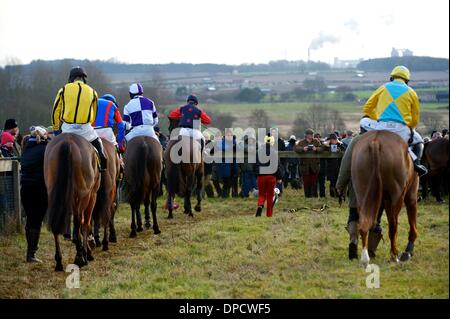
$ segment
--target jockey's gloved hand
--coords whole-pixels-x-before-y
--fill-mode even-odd
[[[124,153],[125,151],[125,141],[121,141],[119,144],[119,151],[120,153]]]
[[[56,136],[62,133],[62,131],[60,130],[54,130],[53,133],[54,136]]]

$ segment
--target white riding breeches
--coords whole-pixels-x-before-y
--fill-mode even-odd
[[[194,129],[182,127],[181,129],[180,127],[179,135],[184,136],[191,137],[196,140],[201,140],[204,138],[200,130]]]
[[[361,127],[368,131],[375,130],[384,130],[389,131],[398,135],[406,142],[408,142],[411,136],[411,132],[410,128],[406,125],[400,123],[394,122],[380,122],[373,120],[369,118],[363,118],[360,122]],[[420,144],[424,142],[420,134],[415,130],[413,130],[413,140],[410,145]]]
[[[118,144],[112,128],[110,127],[107,127],[103,128],[99,128],[94,130],[97,132],[98,136],[106,140],[107,140],[113,144],[116,145]]]
[[[63,123],[61,127],[62,134],[63,133],[71,133],[84,137],[87,141],[91,142],[98,138],[98,134],[97,133],[91,125],[90,123],[84,124],[75,124]]]
[[[136,126],[132,128],[132,129],[125,137],[128,143],[132,138],[139,136],[147,136],[151,137],[155,139],[159,142],[159,139],[154,130],[153,126],[149,125],[139,125],[141,126]]]

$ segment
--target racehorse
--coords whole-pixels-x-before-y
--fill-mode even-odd
[[[156,200],[159,192],[159,186],[161,177],[162,163],[162,148],[160,143],[152,137],[144,136],[136,136],[128,142],[124,160],[125,164],[124,174],[126,182],[127,202],[130,204],[132,212],[132,220],[130,237],[133,238],[137,236],[137,232],[143,231],[141,215],[139,210],[141,203],[144,203],[145,209],[145,227],[150,229],[149,205],[151,205],[153,224],[153,230],[156,235],[160,233],[156,217],[157,204]],[[136,226],[136,218],[137,220],[137,229]]]
[[[438,138],[440,139],[433,140],[425,144],[423,160],[424,165],[428,168],[428,174],[421,178],[422,190],[422,198],[426,199],[428,195],[428,180],[431,184],[432,193],[440,204],[444,201],[441,196],[441,188],[443,183],[448,183],[449,163],[449,140],[445,138]],[[448,191],[448,186],[446,190]]]
[[[101,180],[100,187],[97,194],[97,198],[93,213],[94,227],[94,233],[96,245],[100,247],[99,236],[99,224],[103,226],[104,231],[102,243],[103,249],[102,247],[103,252],[108,250],[108,226],[110,231],[109,241],[114,242],[116,237],[114,225],[114,217],[116,209],[116,204],[117,184],[120,167],[120,162],[118,154],[114,145],[106,139],[102,138],[105,154],[108,160],[108,164],[107,171],[101,174]]]
[[[88,235],[91,229],[91,219],[100,183],[99,162],[94,147],[84,138],[75,134],[63,133],[53,139],[47,146],[44,157],[44,174],[48,197],[48,224],[54,236],[56,250],[55,255],[56,266],[54,271],[63,271],[62,258],[58,235],[66,232],[66,226],[70,224],[71,214],[73,215],[74,230],[76,237],[75,243],[76,247],[76,255],[74,263],[81,267],[93,259],[92,253],[87,240]]]
[[[169,220],[173,218],[173,208],[174,198],[176,194],[184,197],[184,213],[193,218],[193,214],[191,204],[191,195],[195,185],[196,187],[196,193],[197,203],[194,208],[196,212],[201,212],[201,194],[203,185],[204,167],[203,159],[201,153],[201,144],[190,137],[182,137],[178,139],[172,139],[168,142],[167,147],[164,153],[164,158],[166,167],[167,185],[167,206],[169,211],[168,216]],[[183,160],[179,163],[174,163],[171,156],[172,148],[176,145],[181,152]],[[169,129],[170,133],[178,127],[179,120],[170,119],[170,124]],[[174,149],[174,153],[178,152]],[[183,154],[184,151],[188,153]]]
[[[415,173],[413,163],[408,153],[408,146],[397,134],[386,131],[371,131],[364,134],[359,141],[355,144],[352,156],[352,165],[351,170],[352,182],[357,200],[359,216],[359,231],[362,238],[362,249],[361,262],[365,265],[369,264],[368,245],[368,231],[373,227],[381,206],[385,209],[389,225],[389,234],[391,245],[391,261],[398,262],[398,252],[396,246],[397,236],[398,216],[404,202],[406,208],[410,227],[407,247],[400,257],[401,262],[409,260],[413,254],[414,245],[417,235],[416,221],[417,211],[417,195],[419,180],[418,175]]]

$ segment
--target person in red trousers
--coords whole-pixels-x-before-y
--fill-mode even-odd
[[[257,175],[258,197],[258,205],[256,215],[256,217],[260,217],[265,203],[267,202],[266,217],[272,217],[273,213],[273,202],[275,189],[277,182],[281,182],[283,174],[281,170],[281,165],[278,165],[278,157],[277,150],[273,147],[274,143],[274,138],[266,135],[263,147],[265,148],[266,159],[269,158],[276,161],[276,163],[269,161],[262,163],[258,155],[257,162]],[[269,167],[273,167],[274,163],[275,165],[275,169],[270,170]]]

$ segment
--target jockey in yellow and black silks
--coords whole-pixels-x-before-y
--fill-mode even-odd
[[[414,162],[415,170],[421,175],[427,174],[427,170],[420,162],[423,152],[423,138],[414,130],[419,121],[419,99],[415,91],[408,85],[410,78],[410,71],[404,66],[397,66],[392,71],[390,75],[390,81],[377,89],[368,100],[364,106],[364,118],[360,121],[360,126],[367,131],[372,130],[386,130],[397,134],[410,145],[412,153],[411,156]]]
[[[99,154],[101,163],[101,172],[106,170],[107,161],[103,151],[103,146],[101,141],[91,124],[95,120],[97,112],[98,95],[96,91],[86,84],[87,75],[83,68],[79,67],[73,67],[70,72],[68,83],[58,91],[54,104],[52,112],[52,124],[55,136],[61,133],[73,133],[82,136],[92,144],[97,150]]]

